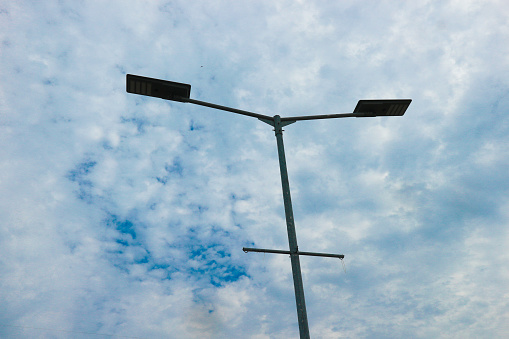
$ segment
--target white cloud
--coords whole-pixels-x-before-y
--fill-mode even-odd
[[[405,117],[303,121],[285,127],[285,146],[300,250],[345,254],[346,274],[338,260],[302,257],[301,261],[312,337],[501,337],[507,332],[507,224],[507,145],[508,62],[506,5],[499,2],[419,2],[409,3],[288,1],[240,3],[225,1],[203,2],[20,2],[0,4],[1,27],[0,84],[0,260],[0,337],[91,337],[93,333],[140,337],[296,337],[298,332],[290,263],[286,255],[243,253],[241,247],[288,248],[273,128],[259,121],[192,105],[141,97],[124,93],[126,72],[192,84],[191,97],[266,114],[288,116],[350,112],[360,98],[413,98]]]

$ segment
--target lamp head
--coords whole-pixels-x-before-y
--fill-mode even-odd
[[[379,116],[402,116],[406,111],[412,100],[410,99],[392,99],[390,100],[359,100],[359,101],[353,113],[359,113],[359,116],[366,116],[370,117]]]
[[[185,102],[190,96],[191,85],[187,84],[139,76],[128,74],[126,76],[126,91],[130,93],[160,98],[168,100]]]

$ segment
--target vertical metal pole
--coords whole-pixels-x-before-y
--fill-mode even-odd
[[[275,136],[276,136],[279,160],[282,186],[289,244],[292,269],[297,311],[300,336],[301,339],[310,339],[305,301],[298,249],[295,227],[290,192],[288,176],[283,141],[281,119],[279,115],[275,115],[274,120]]]

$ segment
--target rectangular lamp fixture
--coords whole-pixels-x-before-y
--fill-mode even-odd
[[[126,91],[130,93],[160,98],[168,100],[179,101],[186,102],[182,99],[189,99],[190,97],[191,85],[187,84],[139,76],[128,74],[126,76]]]
[[[402,116],[406,111],[412,100],[410,99],[395,99],[391,100],[359,100],[357,105],[353,113],[363,113],[362,116]]]

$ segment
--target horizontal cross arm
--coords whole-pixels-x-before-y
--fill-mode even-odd
[[[188,98],[181,98],[180,97],[181,101],[194,104],[208,107],[216,109],[230,112],[257,118],[261,120],[263,119],[266,120],[273,120],[273,118],[272,117],[256,113],[242,110],[225,106],[215,104],[197,100]]]
[[[281,121],[286,121],[290,120],[294,121],[303,120],[313,120],[322,119],[341,118],[354,117],[358,117],[375,116],[368,113],[341,113],[339,114],[333,114],[319,115],[305,116],[283,117],[282,116]]]
[[[289,255],[293,253],[287,250],[277,250],[267,249],[253,248],[249,248],[243,247],[243,251],[247,253],[248,252],[257,252],[268,253],[283,254],[287,254]],[[330,257],[342,259],[344,258],[344,255],[340,254],[321,253],[311,252],[306,252],[298,251],[294,254],[300,255],[315,256],[326,257]]]

